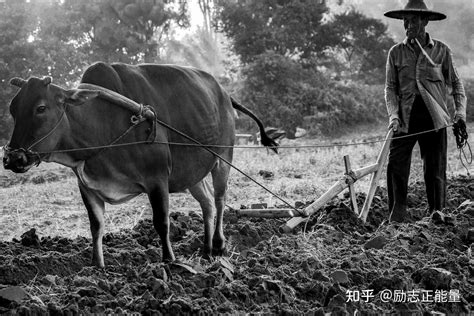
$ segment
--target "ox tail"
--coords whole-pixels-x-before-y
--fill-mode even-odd
[[[257,124],[259,128],[260,134],[261,144],[264,146],[269,147],[276,153],[278,153],[277,146],[278,148],[278,143],[275,142],[272,138],[268,136],[264,128],[263,124],[257,116],[250,110],[236,101],[235,99],[231,97],[231,100],[233,108],[247,115],[254,120]]]

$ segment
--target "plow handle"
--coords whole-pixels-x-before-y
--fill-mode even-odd
[[[368,192],[361,212],[359,218],[365,223],[367,218],[370,207],[381,176],[386,162],[387,160],[391,142],[391,139],[393,135],[393,131],[394,130],[390,129],[387,134],[381,150],[377,159],[376,163],[378,167],[376,171],[372,175]]]

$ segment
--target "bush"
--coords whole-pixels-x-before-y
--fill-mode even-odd
[[[240,95],[242,101],[246,104],[261,118],[265,125],[277,127],[286,130],[289,137],[293,136],[297,127],[304,127],[314,134],[329,134],[345,126],[349,127],[363,123],[369,123],[378,121],[386,117],[385,103],[383,97],[383,86],[371,86],[352,82],[348,83],[336,82],[325,77],[313,69],[304,68],[302,65],[291,59],[272,52],[267,52],[259,57],[243,71],[245,79]],[[239,119],[237,123],[237,129],[246,129],[250,127],[248,119]]]
[[[305,117],[304,127],[310,130],[311,134],[330,134],[345,127],[349,128],[358,125],[383,121],[387,117],[384,98],[384,89],[383,85],[367,85],[355,82],[345,83],[333,82],[323,89],[320,98],[314,101],[313,111],[312,115]]]
[[[474,79],[469,79],[464,82],[464,84],[467,100],[467,121],[469,122],[473,122],[474,120]]]

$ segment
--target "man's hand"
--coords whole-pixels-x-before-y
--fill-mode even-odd
[[[469,135],[468,135],[465,122],[462,118],[458,118],[453,125],[453,130],[458,148],[463,148],[466,143]]]
[[[397,118],[393,119],[390,123],[388,128],[393,130],[393,132],[397,132],[400,126],[400,122],[399,119],[395,119]]]

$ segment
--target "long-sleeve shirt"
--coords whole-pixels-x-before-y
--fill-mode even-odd
[[[396,119],[400,120],[400,132],[408,133],[411,109],[416,95],[421,95],[428,109],[435,129],[440,129],[446,127],[452,122],[448,111],[447,102],[448,95],[452,94],[454,98],[455,112],[454,120],[461,118],[466,120],[466,101],[465,90],[454,65],[451,51],[447,45],[437,40],[432,39],[427,33],[427,43],[423,48],[432,61],[426,57],[423,52],[417,54],[413,46],[409,44],[407,39],[391,48],[388,55],[386,70],[385,99],[390,122]]]

